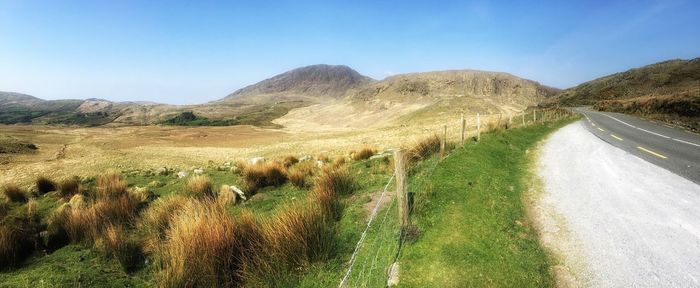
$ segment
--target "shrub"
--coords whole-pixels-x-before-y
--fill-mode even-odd
[[[269,186],[279,186],[283,184],[288,180],[286,170],[280,163],[274,162],[265,162],[246,166],[244,170],[244,178],[246,183],[246,187],[249,193],[253,193],[261,188]]]
[[[140,264],[143,258],[143,253],[140,245],[135,239],[126,237],[123,227],[112,225],[108,225],[105,230],[99,241],[99,246],[106,255],[116,258],[125,272],[133,272]]]
[[[138,225],[139,230],[142,231],[145,236],[144,251],[148,254],[155,253],[159,251],[165,238],[166,231],[170,226],[171,218],[183,208],[190,200],[184,197],[178,196],[172,196],[174,197],[163,198],[156,200],[145,210],[140,219]]]
[[[288,168],[298,163],[299,161],[299,159],[294,156],[290,156],[292,155],[285,157],[282,162],[285,167]]]
[[[98,197],[107,198],[117,198],[123,195],[127,194],[128,184],[119,173],[113,172],[108,173],[104,174],[97,177],[97,192]]]
[[[421,139],[415,142],[407,151],[407,155],[411,160],[416,161],[424,159],[440,151],[440,145],[441,141],[438,135],[434,134],[434,135]]]
[[[162,250],[161,257],[163,268],[159,278],[161,286],[170,287],[228,287],[237,286],[240,282],[239,272],[241,267],[242,252],[244,248],[241,242],[242,238],[233,219],[221,206],[209,201],[202,202],[196,201],[189,203],[180,211],[173,216],[170,228],[167,232],[166,241]]]
[[[373,149],[368,147],[365,147],[356,152],[352,154],[352,159],[356,161],[360,160],[364,160],[368,159],[375,154],[376,154],[376,150]]]
[[[43,176],[41,176],[37,178],[35,183],[38,191],[42,194],[49,193],[47,192],[55,191],[57,186],[55,182]]]
[[[80,193],[80,183],[78,178],[76,177],[72,177],[64,180],[60,182],[59,187],[59,196],[67,198],[77,194]]]
[[[9,201],[16,202],[25,202],[27,201],[27,197],[26,192],[22,190],[17,186],[13,184],[6,184],[3,189],[3,192],[5,196]]]
[[[305,188],[307,187],[306,178],[307,175],[302,171],[298,169],[294,169],[296,170],[289,171],[287,175],[289,181],[296,187],[301,188]]]
[[[209,180],[206,176],[194,176],[189,179],[185,187],[184,194],[188,196],[200,199],[212,199],[215,197],[212,186]]]

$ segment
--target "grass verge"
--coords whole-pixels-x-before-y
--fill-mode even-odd
[[[536,232],[528,220],[522,199],[526,186],[528,155],[537,142],[569,121],[562,121],[519,129],[500,131],[484,135],[479,143],[470,143],[465,148],[457,149],[437,167],[427,180],[432,188],[429,197],[421,195],[425,191],[414,191],[418,202],[414,207],[413,221],[423,233],[415,243],[406,245],[403,249],[401,259],[401,287],[548,287],[554,285],[550,267],[550,260],[544,249],[540,246]]]

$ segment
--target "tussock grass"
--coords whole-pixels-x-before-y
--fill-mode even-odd
[[[211,182],[209,180],[206,176],[194,176],[189,179],[186,185],[184,190],[184,194],[190,197],[201,199],[212,199],[215,197]]]
[[[295,187],[302,188],[306,188],[308,184],[306,180],[307,176],[305,172],[298,169],[294,169],[294,170],[289,171],[287,175],[288,179]]]
[[[28,198],[26,192],[21,189],[16,185],[12,184],[6,184],[3,188],[3,193],[6,199],[12,202],[26,202]]]
[[[300,160],[296,157],[290,155],[283,158],[282,162],[285,167],[288,168],[298,163],[299,161]]]
[[[95,241],[108,226],[131,222],[135,219],[138,202],[131,198],[127,193],[117,198],[100,198],[83,208],[70,206],[62,208],[67,210],[68,216],[64,218],[58,218],[58,220],[62,220],[66,222],[61,224],[73,242],[87,241],[91,243]]]
[[[141,245],[134,239],[127,236],[123,226],[108,225],[96,244],[107,256],[116,258],[124,271],[131,272],[140,266],[143,256]]]
[[[118,198],[127,193],[128,188],[128,184],[124,178],[119,173],[115,172],[110,172],[101,175],[97,177],[96,181],[97,191],[97,196],[103,198]]]
[[[342,156],[339,156],[334,159],[332,167],[339,167],[345,165],[347,160],[346,157]]]
[[[234,287],[240,282],[239,277],[240,262],[242,249],[237,227],[233,219],[221,206],[209,201],[195,201],[189,203],[179,212],[173,216],[171,227],[167,232],[166,241],[162,250],[161,257],[163,268],[158,278],[162,287]]]
[[[39,176],[36,180],[35,182],[37,189],[39,193],[43,194],[57,190],[57,186],[55,182],[43,176]]]
[[[72,177],[65,179],[59,183],[59,187],[58,191],[60,196],[66,198],[71,197],[79,193],[81,188],[79,179],[76,177]]]
[[[229,185],[222,185],[216,197],[216,199],[217,203],[224,206],[229,205],[235,205],[237,201],[237,193],[233,192]]]
[[[376,154],[376,149],[374,149],[369,147],[365,147],[357,151],[351,155],[352,159],[356,161],[361,160],[365,160]]]
[[[34,249],[34,241],[32,235],[32,229],[23,223],[13,223],[20,221],[11,221],[12,223],[6,222],[0,225],[0,270],[4,270],[9,267],[16,265],[32,253]]]
[[[142,214],[137,225],[138,229],[145,235],[144,250],[147,254],[153,254],[159,252],[165,239],[167,229],[169,229],[172,217],[182,209],[190,200],[181,196],[172,196],[174,197],[163,198],[155,200]]]
[[[271,161],[246,166],[243,173],[244,179],[246,183],[246,187],[249,193],[253,193],[262,188],[269,186],[279,186],[283,184],[287,181],[287,172],[283,165],[279,163]]]
[[[408,156],[411,160],[416,161],[422,160],[440,151],[440,145],[441,141],[439,136],[436,134],[417,140],[413,145],[408,148],[407,153]]]
[[[69,221],[70,213],[70,204],[64,204],[58,208],[49,216],[48,221],[47,230],[46,236],[44,240],[44,244],[47,250],[50,252],[54,251],[70,243],[70,237],[65,227],[66,223]]]
[[[355,181],[350,175],[347,169],[339,168],[325,168],[322,172],[316,179],[316,190],[322,190],[332,192],[338,195],[347,195],[353,192],[355,188]]]

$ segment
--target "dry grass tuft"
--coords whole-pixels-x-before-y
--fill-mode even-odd
[[[288,168],[298,163],[299,161],[299,159],[294,156],[289,155],[284,158],[282,162],[285,167]]]
[[[215,197],[211,182],[209,180],[206,176],[194,176],[189,179],[185,187],[184,192],[185,196],[193,197],[199,199],[213,199]]]
[[[116,258],[122,267],[126,272],[132,272],[140,265],[143,255],[141,248],[138,242],[133,239],[127,237],[123,227],[112,225],[108,225],[96,244],[106,255]]]
[[[279,186],[283,184],[287,181],[287,172],[284,166],[279,163],[270,161],[246,166],[243,174],[246,184],[247,192],[252,194],[261,188],[269,186]]]
[[[72,177],[64,180],[59,183],[59,195],[62,197],[66,198],[71,197],[79,193],[81,188],[79,179],[76,177]]]
[[[365,147],[356,152],[352,154],[352,159],[356,161],[361,160],[365,160],[376,154],[376,150],[368,147]]]
[[[177,213],[191,201],[190,199],[180,196],[172,196],[174,197],[162,198],[154,201],[144,212],[140,218],[137,227],[145,236],[144,250],[147,254],[151,254],[159,252],[165,239],[167,229],[169,229],[172,217]]]
[[[424,159],[440,151],[440,145],[441,141],[439,136],[436,134],[424,138],[417,141],[407,150],[407,154],[410,159],[417,161]]]
[[[289,181],[296,187],[299,188],[306,188],[308,184],[306,180],[307,175],[302,171],[298,169],[294,169],[294,170],[288,172],[287,176]]]
[[[231,189],[229,185],[222,185],[217,195],[216,201],[221,205],[225,206],[228,205],[235,205],[237,200],[237,194]]]
[[[56,190],[57,186],[55,182],[43,176],[39,176],[36,180],[35,182],[37,189],[39,193],[43,194],[54,191]]]
[[[123,223],[130,223],[135,219],[137,210],[138,203],[131,198],[127,193],[117,198],[99,198],[93,203],[83,208],[75,207],[63,208],[68,210],[68,215],[62,225],[70,237],[71,241],[78,242],[83,241],[94,242],[109,225],[119,225]]]
[[[6,223],[8,222],[0,224],[0,269],[16,265],[28,256],[29,256],[34,249],[34,241],[32,238],[32,229],[31,229],[22,223]]]
[[[128,184],[119,173],[113,172],[108,173],[104,174],[97,177],[97,193],[98,197],[107,198],[117,198],[127,194]]]
[[[339,168],[326,168],[316,179],[316,190],[322,190],[329,191],[334,193],[337,195],[347,195],[353,192],[355,188],[355,184],[354,180],[350,175],[347,169]]]
[[[21,189],[16,185],[12,184],[6,184],[3,188],[3,192],[6,199],[12,202],[26,202],[28,198],[26,192]]]
[[[161,286],[170,287],[232,287],[240,284],[239,273],[242,255],[242,249],[236,225],[232,217],[221,206],[209,201],[200,202],[195,201],[189,203],[180,211],[173,216],[170,228],[167,232],[166,241],[161,252],[161,257],[163,268],[159,278]]]
[[[345,162],[347,161],[346,157],[342,156],[338,156],[334,161],[332,166],[334,167],[338,167],[342,166],[347,163]]]

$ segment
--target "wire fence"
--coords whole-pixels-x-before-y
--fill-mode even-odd
[[[349,262],[347,270],[338,287],[387,287],[390,267],[400,259],[403,245],[407,237],[416,237],[405,230],[400,221],[395,182],[396,170],[386,184],[368,219],[366,226],[359,239]],[[564,109],[548,109],[546,110],[536,110],[510,115],[474,115],[469,119],[461,117],[442,125],[435,125],[425,131],[431,131],[443,138],[447,151],[466,143],[475,143],[481,134],[485,134],[496,130],[518,128],[546,122],[555,121],[574,114]],[[407,163],[406,170],[408,174],[408,196],[411,213],[419,211],[429,203],[433,190],[431,178],[439,163],[450,156],[447,152],[444,157],[437,155],[418,161],[411,161]]]

